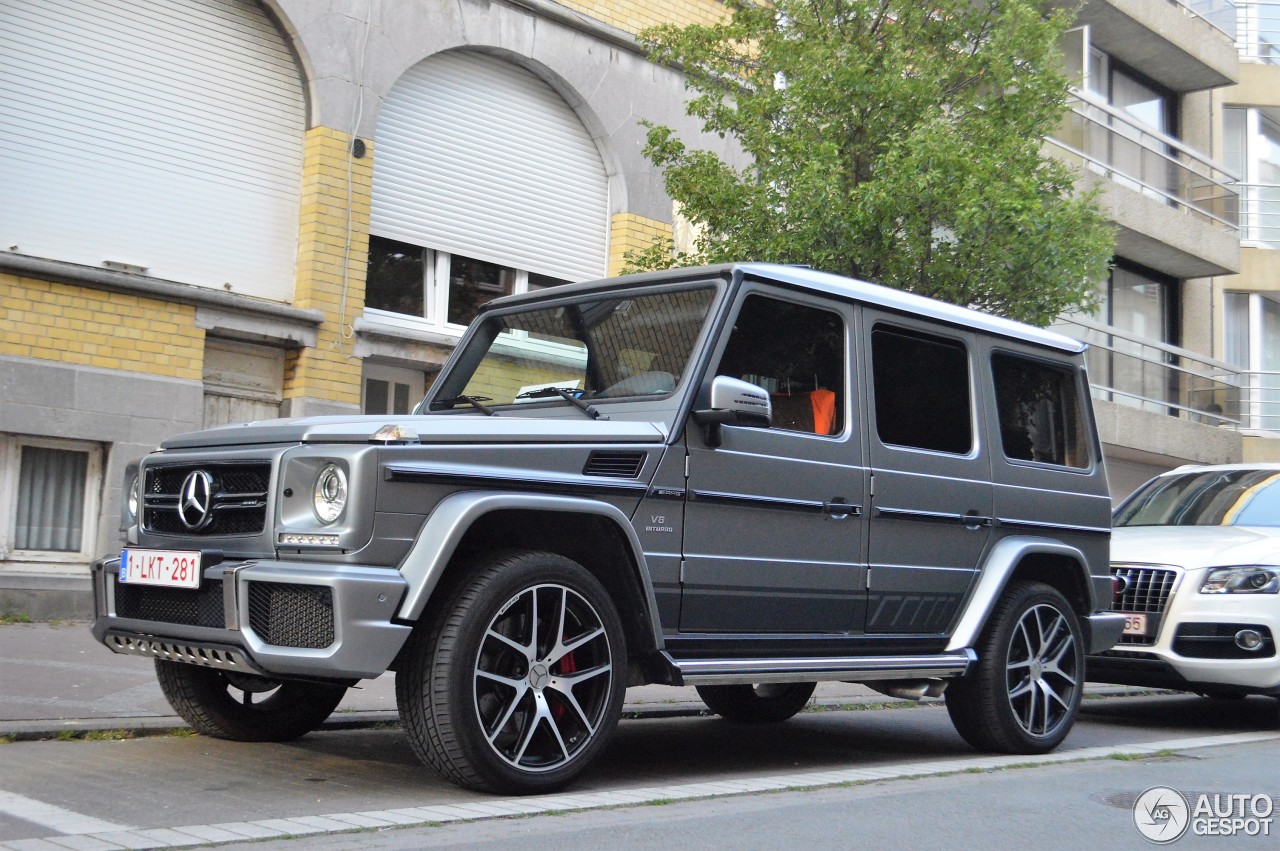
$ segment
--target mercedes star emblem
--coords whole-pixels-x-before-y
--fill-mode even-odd
[[[207,526],[212,518],[213,476],[205,470],[196,470],[189,474],[183,482],[178,508],[178,514],[183,524],[188,530],[197,531]]]

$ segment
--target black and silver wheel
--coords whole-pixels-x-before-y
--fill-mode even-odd
[[[724,685],[720,686],[697,686],[696,691],[712,712],[730,721],[748,723],[774,723],[787,720],[802,710],[810,699],[816,687],[816,683],[793,683]]]
[[[157,676],[162,692],[175,711],[196,731],[212,737],[240,741],[288,741],[298,738],[315,729],[333,712],[347,691],[344,686],[274,680],[255,675],[227,671],[156,659],[155,663]]]
[[[1011,585],[993,611],[978,647],[977,671],[951,684],[945,693],[947,708],[954,725],[963,738],[977,749],[1008,753],[1046,753],[1062,742],[1074,723],[1082,696],[1084,664],[1081,629],[1077,615],[1059,591],[1040,582],[1019,582]]]
[[[599,581],[577,563],[553,554],[523,551],[491,557],[440,606],[433,609],[409,649],[407,664],[397,674],[397,702],[415,754],[448,780],[476,789],[515,794],[546,792],[568,785],[604,748],[619,718],[627,680],[625,638],[615,607]]]

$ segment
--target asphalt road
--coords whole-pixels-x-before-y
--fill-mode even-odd
[[[504,800],[448,786],[415,763],[399,727],[318,732],[290,744],[234,744],[191,735],[170,735],[115,741],[20,741],[0,746],[0,846],[17,849],[141,847],[311,833],[265,847],[369,847],[375,839],[392,847],[427,847],[447,836],[482,847],[510,844],[521,830],[553,830],[557,847],[775,847],[800,843],[816,847],[864,847],[887,843],[936,846],[939,826],[958,819],[990,832],[965,834],[978,844],[1007,845],[1015,839],[1002,825],[1016,811],[1020,843],[1037,847],[1086,847],[1071,830],[1096,818],[1124,832],[1125,844],[1144,845],[1132,826],[1131,810],[1095,800],[1100,795],[1136,796],[1172,765],[1187,788],[1280,796],[1280,701],[1259,698],[1227,703],[1178,694],[1087,699],[1080,722],[1054,760],[1089,758],[1089,762],[1024,767],[1044,760],[984,757],[962,743],[939,704],[908,708],[810,711],[776,727],[738,726],[707,717],[624,720],[610,749],[581,782],[560,797]],[[584,816],[535,815],[498,822],[476,818],[530,811],[559,811],[630,802],[646,804]],[[941,797],[928,806],[907,805],[914,789]],[[1057,828],[1046,830],[1027,813],[1052,813]],[[853,783],[852,788],[762,793],[767,789],[801,789]],[[457,818],[466,825],[391,828]],[[823,816],[832,800],[846,804],[839,818]],[[944,806],[952,798],[974,802],[974,809]],[[1147,743],[1145,759],[1114,759],[1113,754],[1140,753]],[[368,833],[325,833],[364,825]],[[1244,837],[1186,841],[1243,842]],[[1257,770],[1227,768],[1234,759]],[[687,820],[689,832],[667,832]]]

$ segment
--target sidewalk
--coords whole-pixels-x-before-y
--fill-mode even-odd
[[[171,710],[159,689],[150,658],[114,654],[93,639],[85,622],[0,624],[0,735],[20,739],[52,738],[62,733],[101,730],[123,730],[138,734],[159,732],[187,726]],[[393,675],[387,674],[351,689],[324,728],[358,727],[397,721]],[[624,712],[633,717],[663,717],[698,714],[707,711],[693,688],[651,685],[628,689]],[[819,684],[815,700],[826,705],[898,702],[863,686],[840,683]]]

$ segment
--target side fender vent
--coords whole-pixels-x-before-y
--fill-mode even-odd
[[[583,475],[623,478],[638,478],[644,466],[647,455],[642,451],[595,451],[590,454],[583,471]]]

